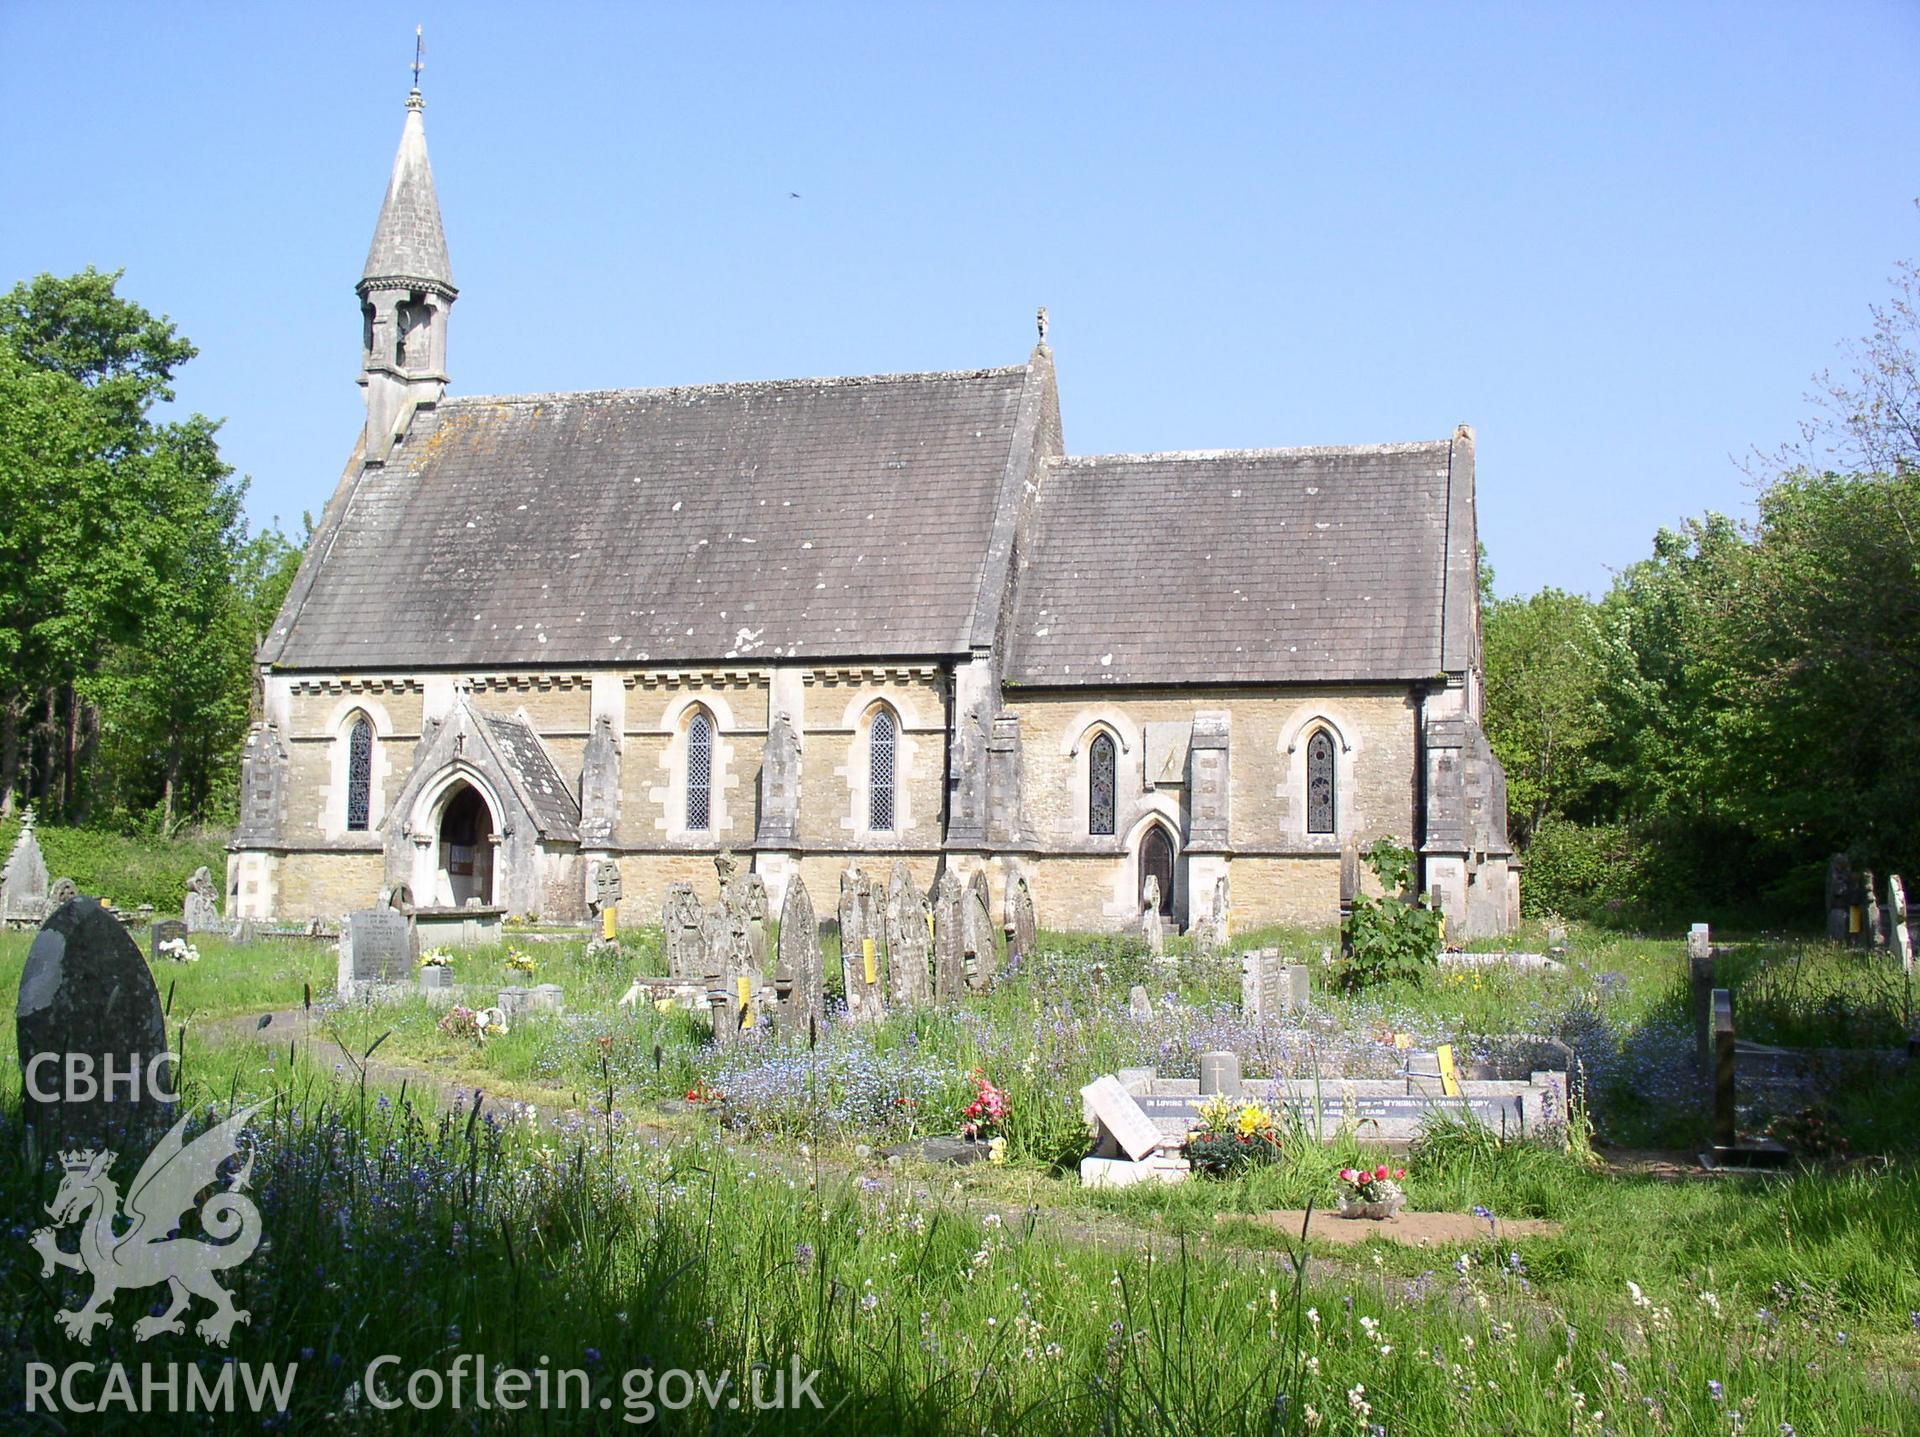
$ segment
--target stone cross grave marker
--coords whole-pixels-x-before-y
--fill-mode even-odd
[[[29,807],[23,812],[22,825],[12,851],[0,873],[0,920],[11,919],[29,920],[36,923],[47,916],[49,880],[48,871],[35,834],[33,809]]]
[[[189,929],[185,921],[169,919],[155,922],[151,925],[150,938],[149,961],[157,964],[168,960],[168,955],[161,952],[161,944],[177,941],[189,941]]]
[[[17,1003],[17,1048],[23,1076],[23,1114],[44,1154],[84,1144],[141,1146],[157,1137],[175,1119],[175,1071],[167,1049],[164,1014],[152,973],[121,921],[92,898],[79,898],[50,915],[33,940],[22,974]]]
[[[1154,1122],[1113,1075],[1105,1075],[1080,1090],[1087,1109],[1101,1130],[1101,1140],[1096,1148],[1096,1154],[1110,1142],[1135,1161],[1141,1161],[1168,1141]]]
[[[402,983],[411,980],[416,938],[412,921],[404,914],[387,906],[348,913],[339,936],[337,987],[343,996],[351,997],[363,986]]]
[[[1158,875],[1148,875],[1143,888],[1142,897],[1141,931],[1150,955],[1157,958],[1163,956],[1165,951],[1165,935],[1163,919],[1160,911],[1161,895]]]
[[[183,902],[183,918],[190,933],[220,932],[223,927],[218,906],[216,887],[207,867],[201,866],[190,876]]]
[[[754,969],[764,971],[768,952],[767,930],[770,902],[768,890],[763,875],[750,871],[736,881],[735,892],[747,923],[747,933]]]
[[[669,887],[663,907],[662,923],[670,977],[679,982],[699,982],[704,976],[704,933],[705,917],[700,901],[689,883],[677,882]]]
[[[776,990],[785,987],[786,996],[778,1019],[789,1031],[818,1033],[824,1026],[824,965],[816,915],[802,875],[795,871],[788,881],[780,918]]]

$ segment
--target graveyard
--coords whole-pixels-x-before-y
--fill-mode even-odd
[[[675,891],[655,923],[630,923],[610,892],[592,926],[513,924],[494,942],[427,946],[400,908],[369,909],[320,934],[115,912],[82,896],[43,912],[77,974],[86,944],[152,982],[151,1012],[100,1009],[71,978],[44,1011],[28,894],[0,941],[3,1011],[104,1027],[164,1023],[180,1099],[201,1123],[257,1103],[254,1184],[271,1241],[234,1285],[253,1322],[233,1347],[327,1369],[289,1413],[294,1425],[370,1419],[354,1377],[374,1350],[427,1366],[449,1331],[503,1365],[533,1350],[575,1353],[591,1399],[573,1425],[593,1431],[593,1406],[631,1365],[738,1368],[796,1351],[836,1396],[832,1430],[960,1432],[1026,1418],[1028,1430],[1363,1431],[1520,1430],[1906,1431],[1920,1381],[1920,1075],[1907,1059],[1912,1000],[1894,892],[1869,920],[1802,935],[1626,934],[1554,921],[1441,956],[1418,980],[1342,990],[1339,929],[1073,933],[1046,930],[1016,892],[1003,927],[949,875],[929,894],[851,874],[825,917],[795,883],[775,920],[756,884],[722,855],[714,904]],[[46,1330],[62,1286],[17,1253],[4,1263],[17,1332]],[[1393,1196],[1386,1218],[1344,1215],[1345,1172]],[[4,1122],[17,1145],[35,1107],[9,1064]],[[51,1178],[16,1165],[6,1178],[20,1211]],[[766,1412],[739,1430],[812,1430],[795,1414]]]

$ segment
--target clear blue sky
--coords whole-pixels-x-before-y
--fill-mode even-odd
[[[203,351],[184,376],[182,403],[225,420],[223,451],[251,480],[256,519],[320,509],[358,430],[358,276],[401,127],[415,21],[427,25],[427,127],[460,295],[450,326],[450,371],[462,394],[992,366],[1025,358],[1035,304],[1051,307],[1069,449],[1078,453],[1438,438],[1464,420],[1480,432],[1481,527],[1504,594],[1550,584],[1595,592],[1665,524],[1710,507],[1744,512],[1750,492],[1732,457],[1792,437],[1811,375],[1864,328],[1895,260],[1920,254],[1920,5],[1902,4],[1423,7],[624,5],[143,6],[6,2],[0,8],[6,204],[0,207],[0,284],[38,272],[125,267],[123,292],[173,318]]]

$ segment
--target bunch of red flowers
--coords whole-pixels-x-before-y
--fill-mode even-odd
[[[1385,1185],[1405,1179],[1405,1168],[1393,1168],[1382,1164],[1370,1169],[1341,1168],[1337,1174],[1338,1179],[1350,1189],[1354,1196],[1365,1202],[1379,1201],[1390,1195],[1391,1189]]]
[[[686,1101],[696,1103],[710,1103],[722,1100],[725,1094],[708,1086],[704,1081],[698,1081],[686,1092]]]
[[[967,1140],[979,1140],[993,1137],[1003,1126],[1009,1110],[1009,1101],[1005,1092],[993,1084],[979,1068],[971,1075],[976,1085],[977,1093],[975,1099],[965,1110],[962,1134]]]

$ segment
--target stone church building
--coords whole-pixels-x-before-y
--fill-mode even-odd
[[[628,914],[652,921],[671,882],[715,894],[714,854],[727,847],[765,876],[776,909],[793,872],[828,909],[850,862],[881,876],[903,858],[919,883],[985,870],[996,907],[1013,875],[1025,876],[1044,927],[1106,930],[1137,923],[1149,875],[1175,923],[1206,917],[1224,877],[1234,926],[1335,921],[1344,851],[1387,836],[1413,845],[1454,936],[1505,932],[1517,917],[1518,868],[1506,839],[1504,780],[1483,731],[1473,431],[1411,444],[1072,457],[1065,449],[1054,358],[1044,335],[1021,364],[950,372],[499,396],[449,395],[453,282],[416,90],[359,286],[366,423],[259,659],[265,707],[249,738],[228,879],[230,916],[332,920],[404,884],[417,904],[579,920],[595,860],[618,862]]]

